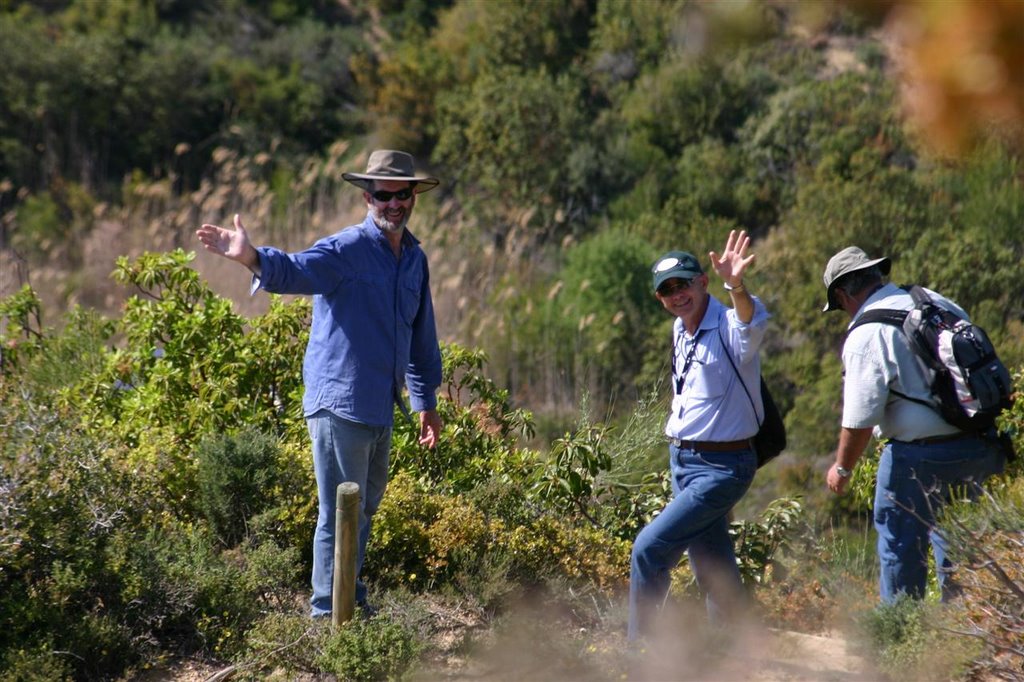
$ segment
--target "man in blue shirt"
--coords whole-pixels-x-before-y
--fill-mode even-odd
[[[312,324],[303,367],[303,408],[310,432],[319,501],[319,515],[314,538],[311,611],[314,618],[331,615],[336,487],[349,480],[360,485],[361,502],[356,576],[360,573],[371,524],[386,487],[395,404],[406,411],[401,395],[402,384],[408,388],[411,407],[420,414],[420,444],[435,448],[441,428],[435,394],[441,380],[441,361],[431,297],[427,259],[415,237],[406,229],[418,194],[436,187],[438,179],[415,174],[413,156],[401,151],[377,150],[370,155],[365,173],[344,173],[342,178],[362,189],[368,210],[366,220],[320,240],[304,251],[289,254],[272,247],[253,247],[238,215],[234,216],[234,229],[205,224],[196,233],[206,250],[244,265],[253,272],[253,290],[313,296]],[[365,612],[371,612],[362,580],[356,580],[356,600]]]
[[[631,641],[650,634],[655,611],[664,600],[670,585],[670,572],[686,552],[700,589],[705,592],[709,617],[718,622],[734,616],[742,602],[743,590],[728,527],[728,513],[749,489],[758,465],[751,441],[764,417],[760,388],[760,349],[768,317],[765,306],[745,288],[742,277],[755,256],[747,253],[750,241],[745,232],[731,231],[722,257],[711,251],[710,261],[731,299],[733,308],[727,308],[708,292],[709,279],[692,253],[673,251],[662,256],[653,266],[653,283],[657,300],[676,318],[673,327],[672,408],[664,431],[670,442],[670,473],[674,499],[638,535],[632,549],[628,636]]]

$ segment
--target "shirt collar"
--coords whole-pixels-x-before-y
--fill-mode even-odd
[[[708,304],[703,317],[697,328],[695,336],[703,330],[715,329],[719,327],[721,322],[721,317],[724,313],[725,307],[719,300],[708,293]],[[676,318],[676,324],[679,325],[680,334],[686,334],[686,329],[681,318]]]
[[[384,246],[390,249],[390,245],[383,231],[378,227],[373,219],[372,214],[368,212],[361,227],[365,233],[369,235]],[[407,248],[420,245],[420,241],[410,231],[407,226],[403,232],[401,243],[403,247]]]
[[[886,283],[871,294],[863,303],[853,317],[848,325],[848,329],[854,325],[859,317],[874,305],[886,298],[898,294],[901,289],[892,283]]]
[[[726,307],[716,298],[708,294],[708,305],[704,315],[698,327],[698,330],[715,329],[719,327],[721,322],[721,317]]]

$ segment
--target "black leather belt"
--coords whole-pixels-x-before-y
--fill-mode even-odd
[[[730,441],[719,442],[713,441],[693,441],[683,440],[676,438],[669,438],[669,442],[674,446],[681,449],[690,449],[698,451],[719,452],[732,452],[752,449],[750,439],[745,439]]]
[[[974,436],[974,434],[963,432],[957,433],[916,439],[910,442],[914,444],[931,444],[948,442],[953,441],[970,438]]]

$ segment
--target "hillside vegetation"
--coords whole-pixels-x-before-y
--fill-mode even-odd
[[[788,452],[760,473],[733,526],[745,578],[770,623],[814,632],[844,625],[874,600],[873,552],[862,530],[870,499],[869,460],[846,498],[827,497],[822,478],[835,444],[840,408],[843,316],[820,314],[827,257],[850,243],[893,259],[893,280],[922,283],[958,301],[989,333],[1020,385],[1024,358],[1024,174],[1013,136],[995,124],[958,158],[938,156],[902,117],[892,41],[872,17],[839,6],[810,25],[797,4],[606,0],[293,2],[187,0],[11,2],[0,2],[0,462],[0,623],[0,666],[13,679],[126,677],[180,654],[236,663],[255,678],[271,669],[333,673],[345,679],[381,679],[437,669],[491,640],[480,632],[441,646],[436,602],[475,616],[484,631],[520,635],[512,603],[538,604],[532,641],[567,679],[617,679],[627,665],[620,632],[630,541],[667,496],[662,429],[670,322],[651,295],[649,265],[660,252],[681,247],[706,260],[734,228],[752,233],[757,260],[748,284],[773,313],[763,364],[790,431]],[[392,480],[366,559],[371,584],[388,602],[382,616],[337,632],[312,629],[301,615],[316,502],[299,396],[308,301],[247,295],[244,274],[195,251],[194,228],[241,213],[255,240],[293,249],[362,218],[358,192],[340,179],[379,146],[408,149],[443,185],[420,200],[411,226],[428,252],[445,360],[444,445],[433,453],[418,447],[411,425],[398,418]],[[921,621],[964,633],[937,674],[948,678],[1020,665],[1024,646],[1013,624],[1021,611],[1019,460],[985,504],[954,522],[966,565],[1006,569],[994,585],[980,577],[962,611],[882,613],[862,629],[907,643],[886,659],[897,677],[947,635]],[[1024,406],[1020,400],[1004,424],[1024,453]],[[680,597],[695,594],[685,565],[678,570]]]

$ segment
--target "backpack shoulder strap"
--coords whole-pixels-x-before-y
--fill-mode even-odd
[[[874,309],[864,312],[851,326],[847,332],[847,336],[856,328],[864,324],[875,323],[889,324],[898,328],[902,331],[904,330],[904,323],[910,311],[906,310],[886,309]],[[900,287],[910,293],[916,306],[925,303],[931,303],[931,297],[918,285],[904,285]],[[890,392],[904,399],[935,409],[935,405],[928,401],[912,397],[890,388]],[[915,345],[911,345],[916,355],[921,356]]]
[[[865,312],[851,325],[847,332],[847,335],[856,328],[865,324],[872,323],[883,323],[902,328],[909,311],[905,310],[887,309],[874,309]]]
[[[921,306],[925,304],[932,304],[933,302],[930,296],[924,288],[918,285],[907,285],[901,288],[903,288],[909,292],[914,302],[915,306]]]

